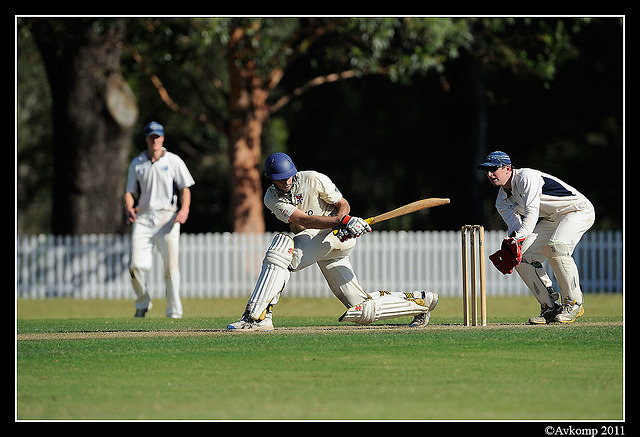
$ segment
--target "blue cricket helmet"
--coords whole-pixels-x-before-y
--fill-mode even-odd
[[[293,176],[298,172],[291,158],[287,154],[278,152],[270,155],[266,158],[264,173],[267,177],[273,180],[285,180]]]

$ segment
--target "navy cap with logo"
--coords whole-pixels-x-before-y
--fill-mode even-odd
[[[149,123],[144,127],[144,136],[147,137],[151,135],[165,136],[164,135],[164,130],[163,126],[159,123],[153,121]]]
[[[478,165],[478,169],[485,170],[491,168],[496,168],[501,167],[507,165],[511,165],[511,161],[509,156],[505,152],[499,151],[494,151],[489,154],[482,163]]]

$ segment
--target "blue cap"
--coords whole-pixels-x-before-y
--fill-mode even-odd
[[[164,135],[164,130],[163,126],[159,123],[153,121],[149,123],[144,127],[144,136],[147,137],[151,135],[165,136]]]
[[[265,175],[273,180],[284,180],[289,178],[297,173],[297,170],[291,158],[286,153],[273,153],[265,160]]]
[[[506,165],[511,165],[511,161],[508,155],[501,151],[493,151],[485,158],[484,162],[478,165],[478,169],[483,170],[490,167],[500,167]]]

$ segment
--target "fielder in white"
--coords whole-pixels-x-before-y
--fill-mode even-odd
[[[590,201],[577,190],[554,176],[529,168],[514,169],[508,155],[500,150],[489,154],[477,168],[484,170],[491,184],[499,188],[495,206],[508,227],[507,238],[503,241],[501,250],[491,255],[490,259],[502,273],[509,274],[515,269],[542,307],[540,315],[529,319],[530,324],[543,324],[553,322],[571,323],[584,313],[583,298],[578,269],[572,255],[583,234],[592,226],[595,220],[595,211]],[[552,290],[552,281],[541,266],[546,258],[549,262],[561,291],[562,297],[561,304],[557,302],[559,295]]]
[[[147,149],[131,161],[128,171],[128,178],[124,197],[127,223],[132,223],[132,243],[130,269],[133,287],[137,297],[135,304],[136,310],[135,317],[144,317],[151,305],[147,281],[148,272],[152,265],[153,248],[158,247],[164,261],[165,290],[167,301],[166,316],[172,318],[182,318],[183,310],[180,296],[179,247],[180,225],[185,223],[188,217],[191,201],[190,188],[195,182],[182,159],[164,148],[164,127],[155,121],[145,125],[144,132]],[[138,197],[136,205],[134,196]]]
[[[228,325],[229,330],[248,330],[273,331],[272,312],[286,286],[291,274],[317,263],[332,292],[348,309],[338,320],[370,325],[374,321],[404,316],[415,316],[410,325],[416,327],[428,325],[431,312],[439,301],[437,293],[419,291],[406,293],[382,291],[369,295],[361,288],[348,257],[356,244],[356,238],[372,230],[369,224],[361,218],[350,216],[350,205],[335,185],[327,176],[315,171],[298,171],[290,157],[283,153],[274,153],[267,158],[265,164],[265,175],[273,181],[264,197],[264,204],[282,221],[289,224],[294,236],[281,232],[275,236],[266,252],[257,282],[239,321]],[[339,231],[334,235],[335,227]]]

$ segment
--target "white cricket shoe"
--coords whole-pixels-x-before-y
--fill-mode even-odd
[[[427,311],[418,315],[414,316],[413,320],[409,324],[410,327],[420,327],[427,326],[430,320],[430,314],[435,308],[439,300],[439,294],[432,292],[423,292],[424,305],[428,307]]]
[[[268,311],[263,320],[253,320],[246,311],[242,316],[239,321],[231,324],[227,325],[227,330],[232,331],[262,331],[266,332],[274,330],[272,319],[272,313]]]
[[[555,317],[554,321],[564,323],[571,323],[584,314],[584,309],[582,304],[577,304],[575,300],[573,301],[565,301],[562,306],[562,310]]]

